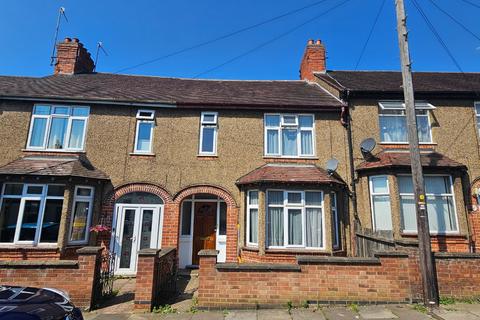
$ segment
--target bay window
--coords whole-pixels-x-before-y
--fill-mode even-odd
[[[388,177],[383,175],[381,176],[373,176],[369,177],[370,200],[371,204],[373,230],[379,231],[384,230],[392,230],[392,217],[391,212],[390,193]]]
[[[247,245],[258,245],[258,190],[252,190],[248,192],[247,201]]]
[[[86,186],[76,186],[75,189],[73,205],[71,216],[70,224],[69,241],[70,244],[84,244],[88,242],[89,227],[91,222],[92,208],[94,193],[94,188]]]
[[[217,133],[217,128],[218,114],[215,112],[202,112],[200,121],[201,123],[200,133],[199,154],[202,155],[216,155]]]
[[[267,246],[271,248],[299,247],[304,248],[314,248],[319,249],[324,248],[324,228],[323,205],[323,193],[320,191],[297,191],[275,190],[269,190],[267,193],[267,217],[266,222]]]
[[[153,127],[154,129],[154,118],[155,112],[150,110],[139,110],[136,115],[137,121],[136,127],[135,144],[134,153],[152,153]]]
[[[314,148],[314,116],[310,114],[265,114],[264,120],[265,136],[265,156],[296,157],[310,157],[315,155]]]
[[[384,143],[408,143],[408,132],[407,128],[405,104],[399,101],[386,101],[378,103],[380,107],[379,114],[380,140]],[[416,102],[415,104],[417,125],[419,142],[422,143],[432,143],[431,126],[429,118],[429,110],[436,108],[432,105],[424,102]]]
[[[427,210],[428,214],[430,232],[442,234],[458,232],[458,228],[453,189],[453,185],[451,176],[435,175],[425,175],[424,178],[426,197]],[[406,233],[417,233],[416,211],[414,198],[412,177],[409,175],[402,175],[398,177],[402,226],[402,231]]]
[[[3,185],[2,195],[0,201],[0,243],[33,244],[33,245],[45,243],[57,243],[58,239],[60,220],[61,219],[64,196],[64,185],[58,185],[26,184],[14,183],[7,183]]]
[[[27,145],[27,149],[42,150],[57,150],[78,151],[84,149],[84,144],[86,128],[89,115],[89,107],[75,106],[41,105],[34,105]]]

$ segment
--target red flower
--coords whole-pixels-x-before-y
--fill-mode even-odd
[[[98,225],[94,226],[90,228],[90,232],[94,232],[98,233],[102,232],[106,232],[110,231],[110,228],[106,226],[102,225]]]

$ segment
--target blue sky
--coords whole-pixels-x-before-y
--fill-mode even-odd
[[[42,76],[53,73],[49,65],[58,8],[64,6],[69,22],[62,21],[59,39],[69,36],[79,38],[94,56],[97,41],[103,42],[110,56],[100,56],[98,72],[114,72],[214,38],[318,1],[314,0],[222,0],[163,0],[159,1],[83,0],[47,1],[3,0],[0,4],[0,75],[15,75]],[[299,63],[308,38],[321,39],[326,44],[328,58],[327,68],[353,70],[382,0],[351,0],[328,14],[261,48],[210,73],[203,74],[201,78],[240,79],[298,79]],[[230,38],[122,73],[180,77],[193,77],[274,38],[290,29],[339,4],[343,0],[326,0],[321,4]],[[459,71],[436,40],[410,1],[406,0],[410,35],[410,46],[414,71]],[[387,0],[358,70],[399,70],[394,0]],[[432,5],[429,0],[418,0],[458,61],[464,71],[480,72],[480,42],[457,25]],[[461,0],[433,0],[480,37],[479,9]],[[480,6],[480,0],[468,0]]]

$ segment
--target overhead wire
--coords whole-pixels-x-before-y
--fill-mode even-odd
[[[127,67],[121,68],[113,73],[118,73],[133,69],[149,64],[168,58],[178,55],[185,52],[205,46],[228,38],[253,29],[270,23],[283,18],[297,13],[302,11],[319,5],[330,0],[320,0],[305,6],[289,11],[285,13],[254,24],[237,30],[200,43],[190,46],[184,48],[143,62]]]
[[[383,0],[376,15],[373,23],[370,30],[366,40],[363,46],[360,54],[355,65],[355,71],[357,70],[363,56],[365,52],[372,35],[374,30],[376,26],[382,11],[384,11],[383,10],[386,0]]]
[[[470,5],[479,9],[480,9],[480,5],[474,3],[468,0],[460,0],[463,1],[463,2],[468,4]]]
[[[319,14],[288,30],[258,45],[253,48],[246,51],[234,57],[227,60],[222,63],[197,74],[191,78],[197,78],[204,75],[216,70],[239,59],[244,57],[272,43],[278,40],[299,29],[307,24],[316,20],[336,9],[341,6],[353,0],[345,0]]]

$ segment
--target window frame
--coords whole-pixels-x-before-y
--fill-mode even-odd
[[[406,110],[405,103],[402,101],[390,100],[378,101],[379,113],[378,111],[379,135],[379,140],[381,144],[390,144],[409,145],[408,138],[407,141],[383,141],[381,133],[380,120],[381,117],[397,117],[401,116],[406,118]],[[421,117],[425,117],[427,118],[430,141],[419,141],[419,144],[432,144],[435,142],[433,141],[432,126],[430,116],[430,111],[436,109],[435,106],[425,101],[415,101],[416,118]],[[403,111],[403,114],[387,114],[389,113],[382,114],[382,110],[391,111]],[[426,111],[426,114],[418,114],[417,111]],[[407,137],[408,137],[408,132],[406,132]]]
[[[340,249],[341,245],[340,244],[340,223],[338,215],[337,198],[337,194],[334,190],[333,192],[330,192],[330,196],[331,210],[332,217],[331,222],[334,228],[334,232],[332,244],[333,249]]]
[[[474,109],[476,121],[477,131],[478,136],[480,137],[480,101],[474,101]]]
[[[458,219],[458,215],[456,203],[454,185],[452,176],[447,174],[424,174],[424,177],[428,176],[437,177],[448,177],[450,184],[449,184],[451,192],[450,194],[446,193],[437,194],[427,193],[425,188],[425,197],[427,202],[429,196],[442,196],[451,197],[454,211],[456,228],[458,230],[450,231],[442,231],[442,232],[430,230],[430,226],[429,225],[430,235],[451,235],[460,234],[460,228]],[[401,196],[413,196],[414,198],[414,193],[400,193],[400,187],[397,178],[397,182],[399,201],[399,206],[400,220],[402,220],[401,201]],[[418,235],[418,230],[404,230],[400,224],[401,233],[407,235]],[[412,178],[412,174],[398,174],[397,177],[403,176]]]
[[[246,208],[247,208],[246,233],[246,240],[247,246],[257,247],[258,245],[258,236],[259,232],[258,215],[260,214],[259,207],[259,197],[260,191],[257,189],[247,190],[247,199],[246,197],[247,204]],[[251,224],[250,215],[250,210],[253,209],[257,209],[257,242],[251,242],[250,239],[251,238],[250,233],[250,222]],[[257,192],[257,204],[250,204],[250,193],[253,192]]]
[[[26,148],[28,150],[55,152],[80,152],[85,150],[86,140],[86,133],[88,129],[88,122],[90,115],[91,106],[74,105],[46,104],[34,104],[31,115]],[[67,127],[65,132],[64,143],[67,146],[60,149],[48,148],[48,142],[51,132],[51,124],[53,118],[60,118],[67,119]],[[70,148],[69,146],[71,135],[72,122],[75,120],[82,120],[85,122],[82,139],[82,148]],[[47,119],[45,130],[45,134],[42,145],[41,147],[31,146],[31,142],[33,131],[34,120],[38,118]],[[34,114],[35,108],[38,106],[48,106],[51,110],[57,107],[69,108],[69,115],[55,114],[51,111],[49,115],[38,115]],[[74,108],[88,108],[88,116],[73,116],[72,112]]]
[[[283,246],[268,246],[269,241],[268,236],[269,232],[268,227],[268,223],[265,223],[265,244],[267,249],[297,249],[316,250],[320,251],[326,249],[325,209],[324,202],[324,190],[309,190],[311,189],[301,190],[275,189],[267,189],[266,194],[265,209],[266,221],[268,221],[269,207],[283,208],[283,239],[284,241]],[[322,247],[308,247],[306,244],[306,208],[314,208],[321,209],[322,229]],[[289,209],[301,209],[302,219],[302,245],[289,245],[288,232],[288,213]],[[305,196],[304,195],[309,192],[321,193],[321,205],[306,205]],[[283,192],[283,204],[269,204],[268,198],[270,191],[278,191]],[[296,203],[288,204],[288,193],[301,193],[301,203]]]
[[[373,176],[368,176],[369,194],[370,202],[370,206],[372,225],[372,230],[375,231],[393,231],[394,225],[393,227],[392,206],[392,197],[390,193],[391,190],[390,185],[389,176],[387,175],[371,175]],[[391,230],[377,230],[376,224],[374,205],[374,197],[377,196],[387,196],[389,197],[390,209],[390,223],[392,227]],[[373,184],[373,179],[375,179],[376,178],[385,178],[387,190],[387,192],[383,193],[374,193]]]
[[[89,238],[90,234],[89,230],[93,213],[92,211],[95,193],[95,187],[91,186],[80,185],[76,185],[74,189],[74,195],[71,209],[70,213],[68,237],[67,243],[72,245],[85,244],[89,243]],[[73,224],[74,214],[76,207],[77,202],[86,202],[89,201],[88,210],[88,214],[86,224],[86,228],[85,239],[81,240],[71,240]],[[83,188],[92,190],[90,196],[81,196],[77,195],[78,188]]]
[[[294,158],[316,158],[316,135],[315,122],[316,118],[314,113],[264,113],[263,125],[264,127],[264,157]],[[297,132],[296,135],[297,155],[283,155],[283,139],[282,134],[283,128],[289,129],[291,130],[295,128]],[[301,131],[307,131],[311,132],[312,136],[312,154],[301,154]],[[277,141],[278,145],[278,153],[268,153],[268,145],[267,134],[268,130],[277,130],[278,137]],[[308,116],[312,118],[312,128],[301,128],[299,118],[301,116]],[[267,126],[266,121],[267,116],[276,116],[280,117],[278,126]],[[295,116],[295,124],[291,123],[284,123],[284,116]]]
[[[155,125],[155,121],[151,120],[137,119],[136,124],[135,138],[134,145],[134,154],[152,154],[153,152],[153,141],[154,137],[153,132]],[[150,138],[149,149],[147,150],[143,150],[137,149],[138,145],[139,132],[140,124],[142,124],[143,123],[147,123],[151,125],[150,128]]]
[[[57,238],[57,242],[41,242],[42,227],[44,220],[46,204],[48,200],[60,200],[65,201],[64,196],[48,196],[48,186],[61,186],[65,187],[65,185],[56,183],[50,184],[29,183],[13,182],[4,182],[2,186],[0,197],[0,209],[2,208],[4,199],[19,199],[20,201],[18,214],[15,229],[13,242],[0,242],[0,247],[4,246],[17,245],[49,246],[58,246],[58,235]],[[25,202],[27,201],[40,201],[38,216],[36,224],[36,231],[33,241],[27,240],[19,240],[21,228],[21,224],[24,216]],[[6,186],[11,184],[22,185],[22,193],[18,195],[4,195]],[[30,186],[42,186],[42,194],[30,194],[26,192]]]
[[[200,124],[199,141],[198,155],[203,156],[216,156],[217,154],[218,127],[218,112],[204,111],[206,112],[201,112],[200,120]],[[204,151],[202,150],[204,134],[203,132],[205,128],[214,128],[213,137],[213,151]],[[204,119],[206,115],[214,115],[214,121],[207,121]]]

